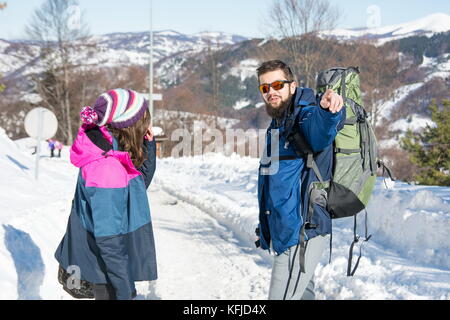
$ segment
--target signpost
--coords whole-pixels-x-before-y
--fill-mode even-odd
[[[39,163],[41,148],[40,144],[42,140],[47,140],[51,138],[56,134],[58,127],[58,122],[56,117],[53,112],[47,109],[39,107],[32,110],[26,115],[25,120],[25,130],[30,137],[36,139],[37,143],[36,151],[35,174],[35,179],[38,180]]]
[[[153,47],[154,43],[153,36],[153,0],[150,0],[150,48],[149,79],[149,106],[151,117],[151,126],[153,123],[154,108],[153,97]]]
[[[150,40],[149,73],[149,109],[151,117],[151,125],[153,125],[154,117],[154,101],[162,101],[163,99],[162,94],[155,94],[153,89],[154,83],[154,43],[153,20],[153,0],[150,0]]]

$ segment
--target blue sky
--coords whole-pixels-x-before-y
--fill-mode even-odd
[[[261,37],[265,28],[264,21],[273,0],[229,0],[225,1],[213,0],[153,0],[154,12],[154,29],[159,30],[169,29],[189,34],[204,31],[221,31],[238,34],[250,37]],[[334,4],[338,6],[344,14],[338,26],[343,28],[362,27],[366,25],[367,17],[367,8],[372,5],[378,6],[380,10],[381,26],[407,22],[438,12],[450,14],[450,0],[329,0]],[[150,0],[130,0],[126,1],[112,0],[79,0],[92,34],[101,34],[113,32],[132,32],[147,30],[150,24]],[[7,9],[0,12],[0,38],[11,39],[24,37],[24,27],[29,20],[33,10],[41,5],[46,0],[0,0],[8,3]]]

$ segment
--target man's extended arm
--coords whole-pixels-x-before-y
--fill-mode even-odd
[[[332,90],[328,90],[322,97],[320,104],[320,107],[306,107],[300,118],[300,127],[305,138],[315,153],[324,149],[332,143],[338,131],[338,126],[345,115],[343,111],[343,100],[341,96],[337,94]]]

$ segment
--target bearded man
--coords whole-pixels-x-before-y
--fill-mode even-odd
[[[320,172],[325,181],[331,177],[333,161],[332,150],[335,137],[345,117],[342,97],[332,90],[328,90],[321,97],[316,97],[313,90],[298,87],[290,67],[280,60],[271,60],[263,63],[257,70],[259,89],[266,106],[266,111],[272,119],[266,138],[266,150],[260,165],[258,194],[259,206],[259,224],[257,230],[257,246],[274,253],[274,259],[269,294],[271,300],[291,299],[296,300],[311,300],[315,298],[314,289],[314,271],[324,252],[331,232],[331,221],[325,207],[315,206],[308,211],[308,190],[305,190],[316,177],[314,172]],[[309,146],[315,154],[320,154],[317,164],[321,167],[315,171],[311,170],[310,163],[301,153],[298,144],[294,144],[291,138],[295,134],[303,136],[304,146]]]

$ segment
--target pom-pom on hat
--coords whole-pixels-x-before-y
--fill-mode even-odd
[[[148,102],[143,95],[132,90],[118,89],[113,89],[99,96],[92,108],[88,106],[82,109],[80,115],[84,124],[94,124],[100,126],[104,126],[108,124],[112,127],[117,129],[121,129],[129,127],[136,123],[144,114],[148,106]]]

